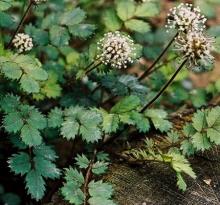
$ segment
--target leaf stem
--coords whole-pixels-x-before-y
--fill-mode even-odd
[[[33,0],[30,0],[26,10],[25,11],[18,25],[11,38],[9,43],[8,43],[6,47],[7,49],[11,47],[13,40],[17,33],[19,33],[19,31],[20,31],[23,24],[25,20],[28,15],[33,4]]]
[[[140,81],[142,81],[145,77],[149,76],[148,75],[155,66],[160,60],[164,55],[172,44],[177,36],[178,36],[178,31],[176,34],[171,40],[165,48],[157,58],[147,70],[137,79]]]
[[[83,192],[85,196],[84,205],[87,205],[88,197],[88,185],[90,181],[91,173],[93,165],[94,164],[97,152],[97,149],[95,149],[93,153],[93,155],[88,167],[86,173],[85,180],[83,188]]]
[[[154,103],[161,95],[166,89],[173,81],[177,75],[181,70],[186,63],[187,61],[187,60],[186,58],[175,72],[168,82],[166,83],[154,98],[141,109],[140,113],[142,113]]]

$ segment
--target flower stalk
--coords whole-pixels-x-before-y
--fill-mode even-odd
[[[140,113],[142,113],[152,105],[163,93],[167,88],[173,81],[177,75],[182,69],[187,62],[189,60],[187,59],[186,58],[175,72],[168,82],[166,83],[154,98],[141,109]]]
[[[18,25],[11,38],[9,42],[6,47],[7,49],[11,47],[13,43],[13,40],[15,37],[20,31],[22,27],[25,20],[29,14],[30,11],[34,3],[32,0],[30,0],[26,10],[25,11]]]

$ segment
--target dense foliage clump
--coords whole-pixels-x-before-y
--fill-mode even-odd
[[[188,158],[220,144],[220,110],[219,106],[206,107],[211,99],[219,95],[220,89],[219,80],[204,88],[197,89],[192,86],[188,72],[200,73],[212,70],[215,62],[215,55],[220,52],[219,47],[220,31],[218,26],[208,27],[209,18],[215,18],[214,6],[220,1],[193,1],[192,4],[178,2],[168,13],[166,17],[160,13],[165,9],[160,0],[147,1],[123,0],[106,1],[102,0],[81,0],[74,2],[70,0],[2,0],[0,4],[0,62],[1,84],[0,89],[1,133],[0,157],[3,164],[2,176],[7,176],[0,183],[0,201],[7,205],[32,204],[39,201],[43,203],[49,202],[55,193],[64,200],[76,205],[116,205],[118,200],[114,198],[114,185],[107,181],[104,175],[108,173],[109,165],[115,160],[110,154],[116,154],[127,161],[147,163],[154,162],[167,164],[176,174],[177,187],[184,192],[187,188],[185,174],[195,180],[196,174]],[[177,128],[170,115],[183,105],[193,108],[194,111],[186,122]],[[160,140],[164,147],[151,135],[154,131],[164,136]],[[164,25],[157,25],[159,18]],[[135,135],[135,146],[131,145]],[[208,4],[210,10],[205,10]]]

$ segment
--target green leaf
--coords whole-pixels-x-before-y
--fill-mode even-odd
[[[75,25],[80,23],[84,20],[86,16],[85,12],[81,9],[80,8],[76,8],[76,9],[66,12],[61,16],[60,21],[61,24],[64,25],[70,26]]]
[[[44,158],[45,157],[39,156],[35,156],[33,160],[34,160],[35,166],[36,171],[41,175],[46,178],[54,179],[59,178],[60,174],[60,172],[58,168],[56,168],[56,165],[49,160]]]
[[[61,132],[62,136],[68,139],[68,140],[73,139],[75,138],[79,131],[80,126],[78,122],[74,119],[76,118],[68,117],[64,119],[66,120],[62,123]]]
[[[10,168],[15,174],[19,174],[23,175],[29,172],[31,168],[31,160],[28,154],[24,153],[25,152],[20,152],[20,153],[12,155],[13,156],[9,158],[8,163]]]
[[[125,23],[125,27],[133,31],[139,32],[141,33],[145,33],[150,31],[150,27],[149,23],[145,22],[142,20],[131,19],[131,20],[126,21]]]
[[[201,111],[196,111],[198,112],[194,114],[192,121],[193,122],[192,124],[195,129],[200,132],[201,132],[203,128],[207,125],[205,116],[205,112]]]
[[[10,113],[4,117],[3,121],[3,125],[7,132],[8,131],[10,133],[16,133],[21,130],[21,127],[22,129],[24,123],[21,115],[19,112],[13,112],[11,113]]]
[[[45,188],[45,182],[43,178],[38,171],[34,170],[31,170],[26,176],[25,180],[26,182],[26,187],[28,191],[32,198],[36,199],[36,201],[39,201],[44,196]]]
[[[2,110],[7,113],[12,112],[16,112],[18,107],[20,104],[20,97],[12,95],[8,95],[10,94],[7,95],[1,99],[0,103],[1,107]]]
[[[42,138],[39,131],[35,128],[34,128],[31,126],[27,124],[26,125],[25,124],[21,130],[21,136],[22,140],[26,145],[31,146],[36,146],[41,144],[42,142]]]
[[[103,183],[103,181],[102,180],[95,182],[96,181],[91,181],[88,186],[89,188],[89,192],[90,196],[94,197],[98,197],[107,198],[107,199],[111,197],[113,193],[113,190],[111,185],[107,183]]]
[[[116,7],[117,13],[120,19],[124,21],[128,20],[129,19],[134,16],[135,10],[135,4],[133,0],[119,0],[118,2],[117,0]]]
[[[103,120],[102,123],[102,128],[105,133],[112,133],[116,132],[119,126],[119,119],[118,115],[114,114],[110,114],[103,109],[98,110],[102,115]]]
[[[74,159],[76,159],[76,163],[79,167],[81,169],[87,169],[89,165],[90,162],[87,157],[83,154],[81,155],[76,155],[78,156]]]
[[[190,165],[189,161],[182,155],[174,153],[171,154],[172,158],[171,165],[176,172],[179,173],[183,172],[188,175],[194,179],[196,178],[196,176]]]
[[[111,31],[115,31],[120,30],[121,26],[122,28],[122,23],[120,19],[118,17],[114,9],[109,9],[105,11],[103,15],[103,20],[106,27]]]
[[[48,126],[52,128],[55,128],[60,127],[63,122],[63,112],[62,110],[58,108],[53,108],[55,109],[51,110],[48,116]]]
[[[133,122],[134,120],[134,123],[139,131],[145,133],[149,131],[150,127],[150,123],[149,121],[144,115],[137,112],[132,112],[131,114],[131,118]]]
[[[180,190],[185,191],[187,186],[181,174],[177,172],[176,174],[177,178],[177,185]]]
[[[178,142],[180,137],[178,132],[172,130],[172,131],[167,133],[168,137],[166,138],[170,143],[174,143]]]
[[[155,4],[157,3],[148,2],[146,3],[145,3],[138,5],[135,12],[135,16],[140,17],[151,17],[155,16],[159,14],[159,9],[157,5]]]
[[[152,120],[154,127],[162,132],[165,132],[171,129],[172,127],[172,123],[167,120],[166,121],[167,115],[167,114],[164,110],[156,109],[150,109],[145,112],[145,116],[149,117]]]
[[[38,93],[40,89],[39,84],[38,85],[37,81],[34,80],[27,75],[23,75],[20,81],[21,87],[25,92],[30,93]]]
[[[220,134],[219,130],[217,130],[213,128],[208,128],[207,131],[207,136],[210,140],[210,141],[215,143],[216,145],[220,145]]]
[[[14,22],[14,20],[12,16],[4,12],[1,12],[0,10],[0,27],[6,28],[11,27],[13,26]]]
[[[74,181],[79,187],[82,186],[83,182],[84,184],[84,178],[82,173],[77,170],[72,168],[71,166],[70,168],[66,168],[65,171],[65,175],[64,177],[67,182],[71,182]]]
[[[69,201],[69,203],[76,205],[82,205],[84,201],[85,196],[84,195],[84,194],[80,188],[81,187],[75,186],[77,185],[73,182],[68,182],[70,183],[65,183],[63,187],[61,188],[61,192],[65,199],[65,200]]]
[[[1,0],[0,3],[0,10],[2,10],[3,11],[8,9],[12,6],[13,0]]]
[[[70,37],[66,28],[55,25],[53,25],[50,30],[49,32],[50,36],[51,43],[56,46],[59,47],[63,46],[68,45],[70,38]]]
[[[96,28],[96,26],[95,25],[87,24],[77,24],[79,25],[74,25],[70,27],[69,26],[69,31],[73,36],[81,38],[86,38],[92,35],[94,32]]]
[[[211,127],[218,125],[220,125],[220,107],[214,107],[216,108],[212,108],[207,114],[206,118],[208,126]]]
[[[210,148],[211,146],[209,139],[208,139],[206,134],[204,133],[200,133],[198,132],[192,136],[192,142],[194,147],[199,151],[201,151],[199,150],[203,151]]]
[[[19,67],[16,63],[12,62],[6,62],[1,68],[1,69],[3,73],[7,78],[15,80],[15,79],[19,79],[21,77],[22,73],[21,69]]]
[[[112,113],[120,114],[132,111],[137,109],[140,105],[140,101],[139,97],[132,95],[130,96],[128,96],[121,100],[114,106],[112,107],[111,112]]]
[[[180,148],[182,151],[184,156],[185,155],[190,156],[194,154],[195,153],[195,149],[191,141],[187,140],[183,140],[185,141],[181,142],[181,146]]]
[[[36,109],[32,109],[29,113],[29,118],[27,119],[27,123],[32,127],[38,129],[44,129],[47,125],[47,121],[45,117]]]
[[[103,174],[107,171],[108,167],[108,163],[106,162],[101,161],[97,161],[97,162],[93,164],[92,168],[92,172],[97,175],[99,175]]]
[[[58,157],[55,152],[50,146],[46,146],[45,144],[41,144],[41,145],[34,147],[33,151],[36,156],[40,156],[45,158],[46,159],[53,161],[55,161],[56,157],[57,159]]]

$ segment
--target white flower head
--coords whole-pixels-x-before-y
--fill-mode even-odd
[[[110,32],[104,35],[104,37],[98,42],[98,46],[99,54],[97,57],[103,64],[108,65],[108,63],[111,67],[120,69],[122,68],[126,68],[128,63],[133,63],[133,62],[136,57],[135,48],[133,40],[127,35],[123,34],[118,31],[114,32]]]
[[[215,40],[213,37],[209,37],[205,35],[201,32],[197,32],[195,31],[193,32],[188,32],[187,34],[178,36],[175,41],[175,50],[179,51],[183,56],[183,57],[188,59],[189,68],[192,68],[197,67],[202,65],[207,66],[205,65],[213,64],[214,60],[214,56],[212,54],[213,49],[214,51],[214,46]]]
[[[169,29],[175,29],[179,31],[177,32],[185,32],[185,33],[191,30],[199,31],[203,31],[205,27],[205,24],[207,20],[204,15],[202,15],[200,10],[199,7],[193,7],[193,5],[188,3],[182,3],[176,7],[170,9],[170,13],[168,15],[167,23],[165,27]]]
[[[47,2],[47,0],[33,0],[34,5],[35,4],[39,4]]]
[[[26,51],[30,51],[33,47],[33,42],[31,37],[27,34],[21,33],[17,33],[12,42],[15,48],[17,48],[19,53],[25,52]]]

